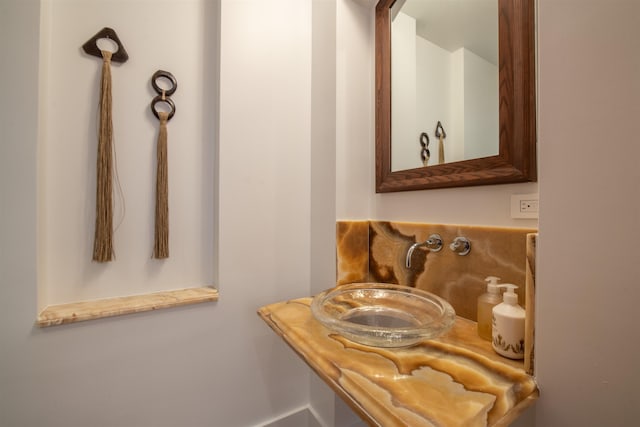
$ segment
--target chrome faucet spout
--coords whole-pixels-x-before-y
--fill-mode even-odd
[[[407,252],[405,263],[406,268],[411,268],[411,258],[413,253],[417,247],[421,246],[425,246],[432,252],[437,252],[441,250],[443,245],[441,236],[438,234],[433,234],[424,242],[418,242],[411,245]]]
[[[406,255],[406,260],[405,264],[406,268],[410,268],[411,266],[411,258],[414,251],[417,247],[422,245],[425,243],[421,243],[419,242],[412,245],[411,245]]]

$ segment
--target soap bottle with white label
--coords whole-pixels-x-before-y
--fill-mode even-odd
[[[525,310],[518,305],[518,296],[515,292],[518,286],[511,284],[502,284],[496,286],[507,288],[503,295],[503,302],[497,305],[493,308],[492,329],[492,344],[495,351],[501,355],[513,359],[524,359],[525,311]]]
[[[494,307],[502,302],[501,290],[498,286],[499,277],[489,276],[484,280],[488,282],[487,287],[487,292],[479,296],[477,300],[477,332],[480,337],[488,341],[492,341],[492,309]]]

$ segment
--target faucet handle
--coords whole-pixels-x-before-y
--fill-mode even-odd
[[[443,241],[440,235],[435,233],[430,235],[428,239],[425,242],[425,246],[432,252],[437,252],[441,250],[443,246]]]
[[[457,253],[460,256],[465,256],[470,252],[471,248],[471,242],[465,237],[456,237],[453,242],[449,246],[452,251]]]

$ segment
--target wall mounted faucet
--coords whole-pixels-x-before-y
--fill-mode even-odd
[[[471,242],[465,237],[456,237],[453,242],[449,246],[451,250],[461,256],[465,256],[470,252],[471,248]]]
[[[433,234],[424,242],[418,242],[413,244],[409,249],[406,256],[406,268],[411,268],[411,258],[413,253],[416,248],[420,246],[424,246],[428,248],[432,252],[437,252],[442,249],[443,243],[441,236],[438,234]]]

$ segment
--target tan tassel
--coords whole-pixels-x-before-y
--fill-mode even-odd
[[[438,121],[436,127],[435,131],[435,135],[439,140],[439,145],[438,149],[439,153],[439,164],[443,164],[445,163],[444,140],[446,137],[446,133],[440,121]]]
[[[160,123],[159,133],[157,143],[157,164],[156,187],[155,231],[154,248],[153,257],[157,259],[169,258],[169,249],[168,196],[168,172],[167,149],[167,123],[169,112],[158,112]]]
[[[93,260],[99,262],[106,262],[111,261],[114,253],[113,248],[113,183],[112,174],[113,160],[112,156],[113,150],[112,98],[111,87],[111,70],[110,66],[112,53],[108,51],[102,51],[103,59],[100,100],[99,135],[98,139],[97,162],[96,216],[94,241]]]
[[[443,139],[443,135],[440,135],[439,140],[439,164],[444,164],[445,162],[444,143]]]

